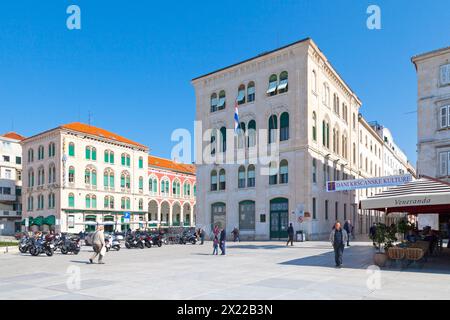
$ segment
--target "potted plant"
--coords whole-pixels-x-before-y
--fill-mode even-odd
[[[374,263],[379,267],[384,267],[388,258],[386,252],[387,247],[388,249],[389,239],[389,230],[388,228],[385,224],[381,223],[377,223],[374,237],[374,241],[376,244],[376,251],[374,257]]]
[[[403,241],[406,237],[406,236],[410,230],[414,230],[414,225],[405,219],[401,219],[403,220],[400,220],[397,226],[398,232],[402,235],[403,239]]]

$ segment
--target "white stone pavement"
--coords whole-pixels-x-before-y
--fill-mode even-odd
[[[56,254],[52,257],[43,256],[35,257],[13,253],[0,255],[0,299],[196,299],[217,300],[240,299],[261,300],[284,299],[317,300],[338,299],[352,300],[371,299],[450,299],[450,254],[440,258],[432,258],[422,266],[403,269],[394,267],[380,271],[381,289],[367,286],[369,275],[366,268],[372,264],[373,247],[367,242],[356,242],[344,252],[344,268],[335,270],[332,250],[328,242],[313,242],[295,243],[295,247],[287,247],[281,242],[244,242],[239,244],[228,243],[227,256],[211,256],[211,242],[204,245],[178,245],[147,249],[123,249],[119,252],[109,252],[105,259],[106,265],[89,265],[85,263],[92,252],[87,247],[77,256]],[[68,272],[76,272],[80,270],[80,282],[77,288],[76,276]],[[446,264],[441,263],[446,258]]]

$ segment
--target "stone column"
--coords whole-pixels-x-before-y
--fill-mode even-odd
[[[169,205],[169,226],[172,226],[173,224],[173,215],[172,217],[173,211],[173,203],[170,207]]]
[[[159,204],[157,204],[157,217],[158,225],[162,224],[161,223],[161,205]]]
[[[183,226],[184,226],[184,206],[180,205],[180,225]]]
[[[190,206],[190,226],[193,227],[194,225],[194,211],[193,206]]]

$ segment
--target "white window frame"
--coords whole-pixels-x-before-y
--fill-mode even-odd
[[[450,105],[444,105],[446,106],[441,106],[439,109],[439,125],[440,129],[444,129],[450,127]]]

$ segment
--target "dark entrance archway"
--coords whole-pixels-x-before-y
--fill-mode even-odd
[[[270,201],[270,239],[286,239],[288,236],[287,232],[289,221],[289,200],[286,198],[275,198]]]

